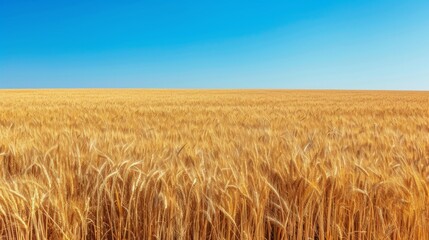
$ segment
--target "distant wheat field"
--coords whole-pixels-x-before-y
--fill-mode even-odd
[[[350,91],[188,90],[1,90],[0,95],[0,237],[4,239],[429,239],[429,92]]]

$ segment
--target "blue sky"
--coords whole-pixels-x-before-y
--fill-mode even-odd
[[[194,1],[149,0],[145,1],[44,1],[0,0],[0,88],[216,88],[276,88],[309,89],[404,89],[429,90],[429,1],[368,0],[356,1],[249,1],[240,0]]]

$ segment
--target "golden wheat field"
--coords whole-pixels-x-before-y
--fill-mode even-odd
[[[349,91],[189,90],[4,90],[0,92],[0,234],[2,239],[429,239],[429,92]]]

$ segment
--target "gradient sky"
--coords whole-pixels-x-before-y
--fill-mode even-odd
[[[178,0],[114,1],[40,1],[0,0],[0,88],[114,88],[258,88],[339,89],[404,89],[429,90],[429,1],[370,0],[354,1],[235,1],[231,0],[201,1]]]

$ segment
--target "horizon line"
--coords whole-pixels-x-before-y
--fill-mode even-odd
[[[47,88],[42,87],[38,88],[0,88],[0,91],[38,91],[61,90],[117,90],[143,90],[174,91],[172,90],[181,91],[262,91],[260,90],[269,91],[376,91],[399,92],[429,92],[429,89],[418,90],[416,89],[357,89],[349,88],[351,89],[341,88],[336,89],[334,88],[272,88],[153,88],[149,88],[115,87],[111,88],[107,87],[91,87],[87,88],[83,87],[73,88],[63,88],[57,87]]]

